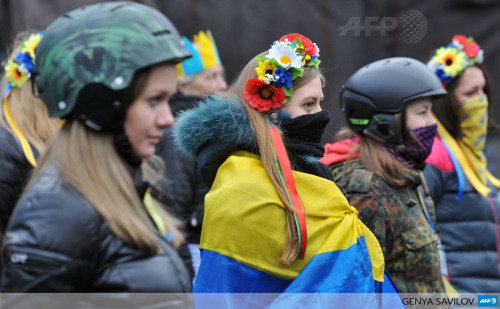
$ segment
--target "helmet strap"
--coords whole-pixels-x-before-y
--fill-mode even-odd
[[[127,163],[132,166],[140,166],[143,160],[136,154],[130,141],[126,134],[122,129],[122,132],[116,133],[114,134],[113,141],[115,149],[121,158]]]

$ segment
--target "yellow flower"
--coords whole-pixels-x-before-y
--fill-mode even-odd
[[[39,33],[37,34],[33,34],[27,39],[29,40],[24,41],[21,46],[21,51],[24,53],[28,53],[31,58],[34,59],[35,57],[35,50],[38,46],[42,37],[43,36]]]
[[[437,62],[443,64],[443,70],[449,77],[453,78],[460,74],[464,70],[466,66],[466,56],[464,52],[459,51],[455,48],[448,48],[442,47],[437,50],[436,55],[431,59]]]
[[[19,65],[15,62],[11,60],[9,60],[7,65],[5,67],[6,74],[7,79],[13,87],[16,87],[20,89],[24,84],[30,77],[30,75],[23,71],[19,69]]]
[[[311,60],[311,56],[310,55],[306,55],[303,59],[303,61],[302,61],[305,66],[306,62],[310,61]]]
[[[259,80],[261,80],[262,81],[266,74],[270,74],[274,76],[275,70],[277,69],[277,65],[276,64],[272,64],[272,66],[267,59],[266,61],[262,62],[259,63],[259,67],[255,69],[258,75]]]

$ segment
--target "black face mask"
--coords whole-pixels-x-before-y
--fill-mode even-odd
[[[324,110],[314,114],[308,114],[288,119],[283,119],[281,123],[281,128],[284,135],[284,142],[292,160],[292,168],[299,171],[316,175],[333,181],[332,175],[328,168],[317,160],[323,156],[325,151],[321,140],[325,129],[330,120],[330,114],[328,110]]]

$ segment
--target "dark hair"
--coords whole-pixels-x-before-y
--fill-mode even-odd
[[[459,83],[462,74],[460,76],[452,80],[447,86],[448,94],[433,100],[433,110],[434,114],[442,124],[447,131],[456,139],[460,139],[462,132],[461,133],[459,111],[457,107],[460,103],[454,97],[453,93]],[[488,129],[495,129],[499,128],[492,118],[492,92],[488,74],[484,66],[481,64],[476,63],[474,66],[480,69],[483,73],[486,82],[483,91],[487,96],[489,101],[488,112]]]
[[[128,104],[130,104],[138,98],[146,84],[150,75],[152,70],[157,67],[161,65],[170,64],[167,62],[163,62],[161,63],[142,68],[134,73],[132,80],[129,86],[126,88],[125,93]]]

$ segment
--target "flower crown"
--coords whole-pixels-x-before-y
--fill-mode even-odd
[[[36,34],[31,34],[27,40],[22,42],[20,46],[20,51],[16,55],[15,60],[9,59],[7,64],[5,66],[5,74],[10,86],[11,87],[15,87],[21,89],[26,81],[30,79],[33,68],[34,61],[35,57],[35,50],[38,46],[43,35],[43,33],[38,33]]]
[[[305,36],[295,33],[281,37],[278,41],[276,41],[272,44],[267,55],[257,55],[258,67],[255,69],[259,77],[248,80],[244,94],[244,96],[250,106],[260,112],[265,112],[271,109],[280,107],[287,103],[291,98],[293,93],[292,81],[299,77],[302,77],[305,66],[311,66],[317,69],[320,63],[318,46]]]
[[[439,48],[436,53],[427,64],[428,67],[432,69],[439,78],[445,88],[455,78],[461,75],[466,68],[475,64],[483,62],[483,50],[480,45],[477,44],[472,37],[467,37],[463,35],[455,35],[452,39],[452,41],[449,45]]]

